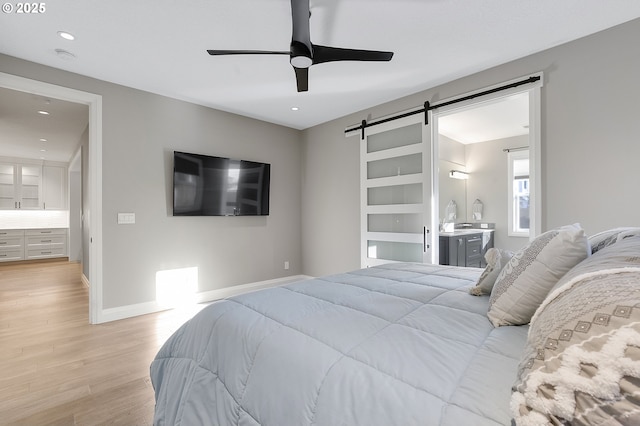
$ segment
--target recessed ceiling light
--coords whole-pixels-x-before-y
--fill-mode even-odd
[[[291,110],[294,111],[298,111],[299,109],[299,107],[291,107]]]
[[[42,110],[39,110],[38,113],[42,115],[49,115],[50,113],[46,111]]]
[[[75,39],[75,36],[67,32],[63,31],[58,31],[58,33],[57,34],[64,39],[72,41]]]
[[[43,138],[38,139],[42,142],[47,142],[47,139]]]
[[[40,149],[40,152],[45,152],[48,150],[44,149]]]

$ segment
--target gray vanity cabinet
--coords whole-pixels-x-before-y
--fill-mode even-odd
[[[476,267],[486,267],[484,256],[487,250],[493,247],[494,241],[493,234],[494,230],[465,230],[448,233],[441,233],[439,239],[439,244],[440,264],[445,265]]]

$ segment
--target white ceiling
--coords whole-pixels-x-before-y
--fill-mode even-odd
[[[82,0],[58,0],[44,3],[45,13],[25,15],[13,12],[0,14],[0,53],[127,86],[299,129],[303,129],[447,82],[584,36],[640,17],[640,0],[311,0],[311,38],[314,43],[339,47],[394,51],[392,62],[340,62],[315,65],[310,69],[309,92],[297,93],[294,73],[286,56],[253,56],[211,57],[205,49],[251,49],[288,50],[291,37],[290,0]],[[75,59],[61,59],[54,49],[63,49],[75,54]],[[75,34],[75,41],[66,41],[56,34],[62,30]]]
[[[0,156],[64,162],[69,162],[77,149],[81,136],[88,124],[88,106],[80,104],[53,99],[4,88],[0,88]],[[37,111],[47,111],[48,115],[41,114]]]
[[[529,97],[527,92],[487,102],[446,115],[438,117],[438,133],[463,144],[479,143],[516,136],[527,135],[529,131]]]

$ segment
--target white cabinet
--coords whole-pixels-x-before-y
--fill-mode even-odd
[[[42,169],[40,165],[18,165],[19,189],[20,198],[18,204],[20,209],[41,209],[41,175]]]
[[[51,229],[0,230],[0,262],[54,258],[67,256],[67,228],[49,228]]]
[[[61,257],[66,256],[67,248],[67,228],[54,228],[52,229],[30,229],[25,231],[25,238],[26,242],[25,253],[26,260],[33,259],[39,259]]]
[[[24,259],[24,230],[0,230],[0,262],[4,262],[20,260]]]
[[[42,166],[35,164],[22,164],[0,163],[0,209],[38,209],[42,208],[41,202]]]
[[[15,163],[5,160],[0,163],[0,210],[23,210],[30,209],[67,210],[67,166],[63,163],[43,164],[29,164],[27,159],[24,163]]]
[[[17,199],[17,184],[16,165],[0,163],[0,209],[13,209]]]
[[[66,178],[67,172],[65,167],[43,165],[43,177],[42,181],[43,187],[43,208],[46,210],[65,210],[67,207],[67,191]]]

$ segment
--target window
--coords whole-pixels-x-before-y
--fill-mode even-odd
[[[527,150],[508,152],[508,200],[509,212],[508,216],[509,228],[508,236],[514,236],[529,237],[530,221],[530,202],[529,161],[529,151]]]

